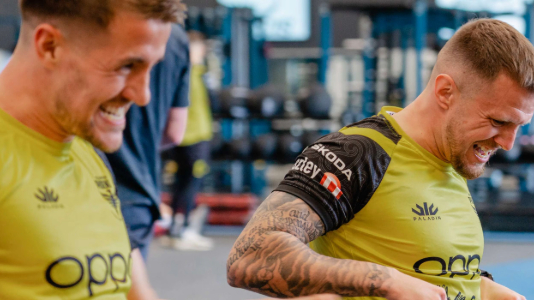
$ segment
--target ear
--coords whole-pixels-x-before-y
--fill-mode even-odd
[[[44,23],[37,26],[34,31],[34,47],[38,58],[43,64],[47,68],[51,68],[56,65],[59,59],[59,51],[58,51],[64,40],[62,33],[55,27],[49,24]]]
[[[447,111],[449,109],[458,91],[457,87],[452,77],[446,74],[440,74],[435,78],[434,92],[436,100],[439,106]]]

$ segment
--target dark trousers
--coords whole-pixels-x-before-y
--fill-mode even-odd
[[[181,210],[184,214],[185,218],[184,222],[184,226],[187,226],[190,212],[195,208],[195,199],[197,194],[200,190],[203,177],[209,172],[210,142],[201,142],[190,146],[180,147],[174,148],[174,158],[178,165],[177,180],[173,190],[172,207],[175,214]]]

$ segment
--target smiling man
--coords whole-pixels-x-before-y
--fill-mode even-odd
[[[163,57],[172,22],[182,19],[183,7],[179,0],[144,0],[104,1],[82,0],[71,1],[49,0],[24,0],[20,2],[23,21],[20,39],[11,60],[0,76],[0,225],[0,299],[126,299],[131,284],[130,273],[130,247],[111,173],[93,147],[107,152],[116,150],[121,146],[126,113],[133,104],[143,106],[149,102],[149,70]]]
[[[527,39],[509,25],[496,20],[480,19],[468,23],[459,29],[441,51],[429,82],[422,94],[406,108],[384,107],[378,115],[361,121],[320,139],[305,149],[277,189],[264,201],[235,244],[229,257],[227,267],[229,284],[269,295],[287,297],[327,292],[342,295],[349,299],[461,299],[474,300],[525,299],[517,293],[493,281],[488,273],[480,270],[484,245],[482,229],[465,180],[480,177],[491,155],[498,149],[511,150],[518,127],[530,122],[534,112],[534,48]]]

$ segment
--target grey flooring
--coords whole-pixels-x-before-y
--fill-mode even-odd
[[[266,298],[258,294],[230,287],[226,282],[226,258],[236,238],[237,237],[214,237],[216,244],[215,250],[207,252],[186,252],[169,250],[161,247],[156,240],[152,246],[148,263],[149,274],[153,285],[162,299],[175,300],[236,300],[259,299]],[[517,274],[518,269],[513,263],[525,261],[531,263],[534,259],[534,240],[516,242],[512,240],[507,242],[497,241],[486,241],[482,267],[491,271],[494,267],[498,272],[512,273],[506,266],[510,265],[512,269],[516,270],[514,276],[521,278],[534,278],[528,267],[522,272],[526,274]],[[527,296],[530,290],[519,291]],[[521,289],[523,285],[517,288]]]
[[[226,277],[226,260],[232,246],[237,236],[233,237],[214,237],[216,245],[214,250],[205,252],[201,251],[175,251],[160,246],[157,240],[153,243],[149,254],[148,267],[151,282],[161,298],[169,300],[234,300],[255,299],[266,298],[261,295],[251,292],[231,287],[227,284]]]

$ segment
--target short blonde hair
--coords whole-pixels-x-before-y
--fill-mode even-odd
[[[495,80],[500,73],[504,72],[514,81],[522,87],[534,93],[534,47],[527,38],[507,23],[492,19],[475,19],[463,25],[447,43],[441,51],[439,56],[445,56],[449,59],[457,61],[473,71],[483,79],[490,81]]]
[[[53,18],[67,20],[77,20],[91,25],[95,25],[102,29],[106,29],[115,15],[116,11],[125,9],[139,13],[143,15],[148,19],[157,19],[166,22],[175,22],[182,23],[185,17],[186,6],[179,0],[19,0],[23,19],[36,18],[48,19]]]

